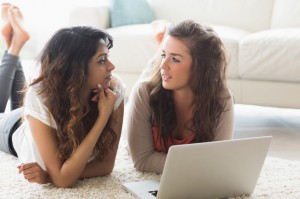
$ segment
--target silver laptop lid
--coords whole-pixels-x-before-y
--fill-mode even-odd
[[[272,136],[259,137],[211,142],[172,146],[169,150],[163,173],[161,179],[158,194],[158,198],[202,198],[200,199],[223,197],[237,195],[249,195],[253,192],[267,153]]]

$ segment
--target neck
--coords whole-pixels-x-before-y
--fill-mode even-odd
[[[190,131],[191,127],[191,123],[190,123],[193,116],[194,99],[194,95],[191,90],[186,90],[188,91],[175,91],[174,94],[174,103],[176,115],[177,123],[173,133],[173,136],[179,139],[183,139],[184,138],[194,132]]]
[[[90,97],[90,93],[88,89],[85,89],[82,94],[82,98],[85,105],[87,105],[89,102],[90,99],[91,101]]]
[[[191,90],[182,90],[178,91],[174,91],[173,96],[174,101],[175,105],[175,109],[180,111],[181,112],[180,110],[189,110],[193,107],[194,103],[194,95]]]

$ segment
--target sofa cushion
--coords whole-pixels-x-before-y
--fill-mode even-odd
[[[153,57],[158,48],[158,46],[154,39],[153,30],[151,24],[141,24],[137,25],[131,25],[113,28],[107,29],[108,33],[112,35],[114,40],[114,45],[110,53],[110,60],[114,63],[116,67],[116,71],[140,74],[147,65],[149,60]]]
[[[256,80],[263,80],[291,82],[300,82],[300,63],[299,59],[300,55],[300,29],[294,28],[296,29],[276,29],[270,30],[254,33],[248,36],[241,40],[240,45],[240,51],[239,68],[241,78]]]
[[[109,19],[109,6],[103,5],[102,6],[96,7],[91,6],[71,7],[70,10],[69,21],[69,25],[73,26],[82,25],[88,25],[93,26],[98,28],[102,28],[106,29],[110,26]]]
[[[148,3],[147,0],[111,0],[110,11],[111,27],[113,27],[132,24],[143,24],[152,22],[153,19],[154,21],[154,15],[152,9]]]
[[[180,21],[188,18],[200,22],[223,25],[239,28],[251,31],[256,31],[268,29],[270,28],[272,11],[273,9],[273,0],[204,0],[157,0],[149,0],[150,4],[151,4],[155,14],[156,19],[164,19],[168,20],[172,22]]]
[[[239,76],[238,57],[239,45],[239,41],[246,36],[250,34],[250,32],[241,29],[228,27],[224,26],[208,24],[210,26],[217,32],[223,43],[225,47],[227,54],[227,60],[228,64],[227,67],[227,71],[226,73],[228,78],[238,78]]]
[[[132,25],[113,28],[107,29],[108,33],[112,35],[114,39],[114,46],[111,50],[110,57],[111,61],[116,65],[116,71],[138,73],[142,72],[147,65],[149,60],[153,57],[158,47],[154,39],[152,26],[149,24],[142,24],[138,25]],[[213,28],[218,34],[222,40],[226,49],[228,57],[227,76],[231,78],[239,78],[238,63],[238,57],[239,41],[250,33],[250,32],[240,29],[217,25],[207,24]],[[126,52],[126,56],[124,56],[124,52]]]
[[[298,0],[275,0],[274,2],[273,15],[272,14],[271,28],[283,28],[300,27],[300,1]]]

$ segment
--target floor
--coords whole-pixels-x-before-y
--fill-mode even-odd
[[[271,135],[273,137],[269,151],[268,155],[275,157],[296,161],[300,161],[300,109],[286,109],[265,107],[246,105],[241,105],[237,104],[235,107],[235,133],[234,138],[240,138],[260,136]]]

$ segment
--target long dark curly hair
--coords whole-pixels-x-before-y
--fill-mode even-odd
[[[58,142],[58,154],[61,160],[66,161],[79,145],[90,130],[95,122],[98,115],[97,103],[93,102],[84,102],[82,98],[87,79],[88,69],[88,63],[97,50],[100,40],[104,40],[109,50],[113,45],[113,40],[111,36],[105,32],[95,28],[84,26],[76,26],[78,27],[63,28],[57,31],[48,42],[39,56],[38,63],[40,66],[40,75],[29,86],[37,85],[38,94],[56,122],[56,134]],[[112,147],[116,140],[116,134],[111,127],[112,118],[110,117],[94,149],[93,155],[97,158],[101,160],[105,157],[108,151],[109,147]],[[109,144],[104,144],[104,140],[108,141]]]
[[[181,22],[173,24],[168,29],[167,34],[180,40],[189,48],[192,59],[191,76],[189,83],[195,98],[192,121],[188,121],[188,126],[196,135],[193,142],[206,142],[211,141],[215,138],[214,131],[218,124],[222,112],[226,111],[226,102],[231,98],[227,88],[225,80],[225,73],[227,64],[225,50],[223,44],[218,36],[212,28],[202,25],[191,20],[186,20]],[[146,84],[150,94],[150,106],[152,110],[152,125],[156,127],[163,141],[164,146],[167,146],[168,140],[171,137],[177,122],[174,105],[173,95],[173,91],[162,88],[162,80],[160,72],[160,67],[161,59],[157,58],[154,74]]]

